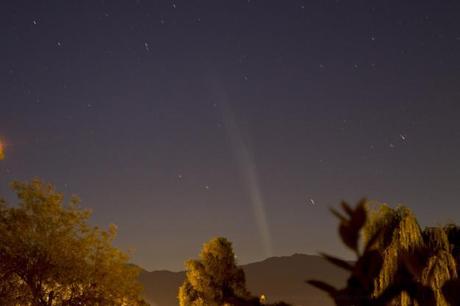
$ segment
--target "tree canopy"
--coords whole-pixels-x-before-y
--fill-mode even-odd
[[[64,196],[56,191],[53,186],[37,179],[27,183],[15,182],[11,186],[20,201],[15,205],[8,205],[4,199],[0,200],[0,305],[6,305],[61,306],[86,305],[147,305],[140,297],[141,287],[137,279],[138,269],[127,263],[128,256],[111,245],[116,233],[116,227],[112,225],[107,231],[88,225],[88,219],[92,213],[79,207],[79,200],[73,196],[67,205],[64,205]]]
[[[327,255],[323,255],[328,261],[351,272],[346,287],[342,289],[337,289],[330,285],[321,281],[309,280],[310,284],[329,293],[338,306],[360,306],[381,305],[404,306],[408,305],[429,306],[436,306],[459,305],[460,299],[458,292],[460,288],[460,282],[458,278],[459,256],[459,228],[453,224],[443,227],[428,227],[422,230],[413,214],[408,208],[401,206],[394,209],[384,205],[369,214],[366,201],[362,200],[354,209],[343,201],[342,206],[345,216],[332,209],[335,215],[340,219],[339,231],[342,241],[357,254],[357,260],[355,264]],[[358,247],[361,235],[363,247]]]
[[[183,284],[179,289],[179,302],[180,306],[259,306],[263,305],[270,306],[289,306],[289,304],[282,302],[277,302],[272,304],[266,303],[264,294],[260,298],[251,295],[246,288],[245,275],[243,269],[237,266],[231,242],[222,237],[212,239],[204,244],[198,260],[189,260],[186,264],[186,278]]]
[[[401,272],[403,268],[409,272],[414,283],[431,291],[434,298],[434,304],[440,306],[449,305],[442,293],[442,288],[447,281],[457,278],[457,264],[452,254],[452,249],[446,230],[441,227],[429,227],[422,229],[411,211],[403,205],[393,209],[383,205],[371,215],[367,229],[373,227],[374,231],[382,232],[381,238],[376,245],[376,249],[382,254],[383,262],[382,268],[378,276],[375,280],[376,290],[374,294],[379,295],[401,279]],[[411,305],[416,302],[421,303],[420,292],[415,291],[415,296],[406,290],[393,300],[394,305]]]
[[[250,296],[245,287],[245,276],[243,270],[236,265],[235,258],[231,243],[225,238],[220,237],[211,240],[204,244],[198,260],[189,260],[186,264],[187,269],[185,283],[179,288],[179,301],[181,306],[216,305],[222,305],[226,304],[234,305],[236,300],[248,300]]]

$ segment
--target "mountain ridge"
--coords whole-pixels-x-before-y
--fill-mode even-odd
[[[269,302],[284,301],[297,306],[316,306],[320,305],[329,306],[334,305],[328,296],[323,292],[306,284],[305,279],[319,279],[339,287],[344,286],[348,276],[347,272],[336,267],[320,256],[296,253],[292,255],[270,257],[260,261],[241,265],[246,275],[247,288],[256,296],[263,294],[267,296]],[[141,269],[140,280],[144,287],[144,298],[154,306],[173,306],[178,305],[177,296],[178,289],[185,278],[185,271],[176,272],[165,270],[148,271]]]

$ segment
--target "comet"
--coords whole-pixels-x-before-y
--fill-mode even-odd
[[[253,154],[247,142],[246,142],[228,103],[227,104],[224,99],[222,102],[222,108],[223,120],[235,155],[242,175],[248,189],[249,194],[257,227],[262,240],[263,249],[267,257],[273,256],[273,250],[266,209],[260,185]]]
[[[219,103],[214,103],[213,108],[217,107],[220,111],[222,115],[222,122],[225,129],[241,175],[245,183],[252,208],[256,226],[258,230],[261,241],[262,250],[267,258],[273,256],[273,248],[266,207],[259,181],[259,177],[257,172],[255,158],[250,146],[250,142],[240,127],[228,101],[228,98],[217,77],[213,73],[208,80],[210,89],[211,87],[215,96],[215,101],[219,101]]]

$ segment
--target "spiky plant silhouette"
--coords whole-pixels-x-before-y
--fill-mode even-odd
[[[460,287],[460,282],[456,279],[456,262],[451,260],[449,246],[442,242],[437,246],[435,242],[446,232],[435,230],[426,230],[421,232],[416,220],[407,209],[403,208],[391,212],[390,218],[380,219],[385,222],[374,222],[373,227],[369,227],[367,203],[364,198],[353,208],[344,201],[341,205],[345,215],[331,208],[332,213],[340,219],[339,234],[343,243],[355,253],[357,258],[354,263],[326,254],[320,254],[332,264],[351,272],[345,288],[339,289],[319,280],[307,280],[308,283],[328,293],[338,306],[420,305],[427,306],[446,305],[446,301],[454,305],[459,305],[456,293]],[[360,247],[361,236],[366,234],[366,238]]]

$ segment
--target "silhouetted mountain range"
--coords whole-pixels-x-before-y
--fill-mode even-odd
[[[272,302],[281,300],[299,306],[332,306],[333,304],[329,297],[324,293],[306,284],[304,280],[311,279],[317,279],[322,280],[339,287],[344,286],[348,275],[346,271],[340,269],[332,265],[319,256],[313,255],[295,254],[291,256],[279,257],[272,257],[262,261],[245,265],[241,265],[246,274],[247,286],[253,295],[265,294],[269,301]],[[141,281],[144,286],[144,294],[146,298],[152,305],[161,306],[177,306],[178,302],[177,297],[178,289],[184,280],[185,276],[185,272],[155,271],[151,272],[143,271],[140,276]]]

